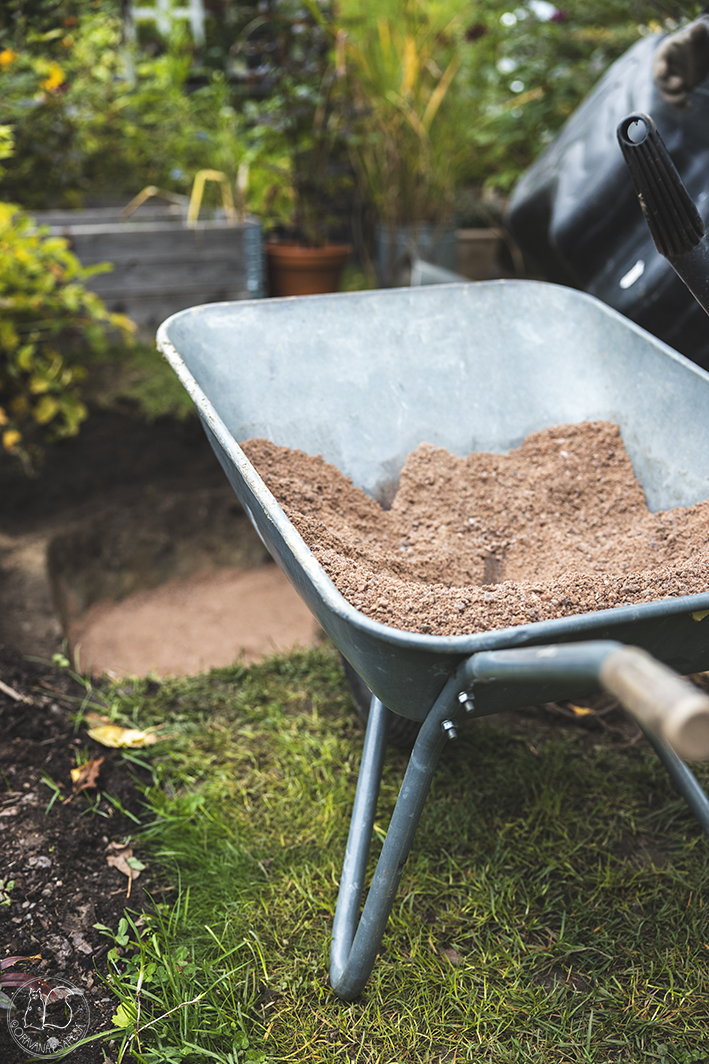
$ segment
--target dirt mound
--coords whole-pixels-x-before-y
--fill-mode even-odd
[[[709,584],[709,501],[686,508],[651,514],[616,425],[606,422],[558,426],[530,435],[519,448],[505,455],[477,453],[461,459],[424,442],[408,458],[390,511],[382,508],[323,459],[254,439],[243,445],[244,450],[336,586],[351,603],[372,619],[406,630],[445,635],[465,634],[645,601],[706,591]]]

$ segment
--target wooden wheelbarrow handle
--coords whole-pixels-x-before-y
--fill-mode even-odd
[[[696,687],[659,662],[643,650],[636,647],[623,647],[608,655],[600,667],[599,678],[603,687],[617,698],[642,726],[662,736],[682,758],[694,761],[709,760],[709,697]]]

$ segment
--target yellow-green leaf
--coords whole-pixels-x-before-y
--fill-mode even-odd
[[[48,394],[43,396],[34,409],[34,419],[40,424],[47,424],[54,418],[60,407],[59,402],[55,396]]]
[[[135,748],[153,744],[158,740],[155,734],[135,729],[125,729],[117,725],[105,724],[88,730],[88,735],[97,742],[105,746],[114,748],[127,747]]]

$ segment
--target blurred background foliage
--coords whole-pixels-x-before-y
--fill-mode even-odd
[[[0,450],[19,457],[28,471],[40,460],[44,444],[75,434],[88,413],[80,392],[88,360],[106,350],[108,334],[121,335],[128,341],[133,331],[132,323],[122,315],[109,313],[100,299],[85,288],[85,281],[105,267],[83,268],[62,238],[50,236],[34,227],[32,219],[5,203],[0,203],[0,428]]]
[[[440,195],[451,205],[462,188],[476,184],[507,191],[611,63],[643,33],[669,31],[699,13],[700,6],[665,0],[588,0],[555,5],[545,0],[530,0],[517,6],[502,0],[415,0],[259,0],[255,3],[207,0],[204,44],[196,45],[188,23],[175,20],[171,33],[162,35],[153,21],[130,21],[128,0],[6,0],[0,8],[0,125],[13,128],[16,148],[0,185],[1,197],[31,209],[123,200],[149,183],[186,193],[196,170],[206,167],[222,170],[235,182],[241,164],[250,164],[248,207],[280,222],[292,206],[293,125],[279,120],[298,98],[311,101],[300,116],[322,122],[321,90],[325,77],[339,81],[338,98],[327,121],[337,121],[339,140],[354,158],[377,133],[362,119],[382,108],[390,110],[387,136],[408,137],[414,127],[401,119],[407,105],[420,121],[437,86],[445,88],[426,130],[436,155],[447,159],[447,183]],[[283,69],[283,29],[289,34],[287,79]],[[429,92],[421,112],[407,94]],[[412,47],[420,64],[412,82]],[[414,165],[429,166],[433,157],[423,154]],[[386,31],[392,50],[384,61]],[[297,135],[308,139],[301,120]]]
[[[365,253],[376,221],[394,224],[428,221],[474,225],[498,217],[505,195],[607,68],[643,34],[670,32],[699,14],[701,5],[663,0],[522,0],[339,0],[206,0],[203,37],[184,16],[170,21],[140,17],[157,0],[140,0],[134,19],[129,0],[4,0],[0,5],[0,202],[0,291],[4,321],[0,334],[0,448],[32,465],[45,442],[75,433],[86,412],[80,380],[114,331],[128,335],[129,323],[112,316],[84,284],[90,278],[62,240],[36,232],[26,210],[125,203],[147,185],[187,194],[198,169],[221,170],[235,188],[237,205],[259,216],[266,230],[320,244],[343,223],[362,230]],[[207,202],[220,194],[214,183],[208,185]]]

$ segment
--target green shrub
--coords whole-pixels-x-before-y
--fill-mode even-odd
[[[42,444],[75,434],[88,413],[79,393],[87,359],[105,347],[107,330],[119,330],[127,339],[135,328],[126,316],[109,313],[100,298],[85,288],[86,279],[111,267],[106,264],[83,269],[63,238],[50,237],[12,204],[0,202],[0,452],[16,455],[29,467],[41,456]]]
[[[175,29],[168,39],[152,36],[142,49],[126,40],[119,0],[9,0],[0,7],[0,128],[13,126],[17,146],[1,185],[2,197],[30,209],[61,205],[77,207],[89,199],[129,198],[148,184],[187,193],[197,170],[208,167],[225,172],[232,183],[250,167],[246,205],[271,226],[288,221],[299,193],[305,188],[297,163],[319,161],[313,145],[327,125],[360,164],[366,156],[380,160],[367,181],[371,201],[396,213],[408,196],[416,210],[444,214],[462,186],[486,184],[507,192],[604,72],[642,33],[667,31],[697,15],[701,5],[674,0],[577,0],[555,6],[546,0],[406,0],[337,0],[266,0],[227,5],[224,15],[208,19],[217,48],[196,49],[187,29]],[[306,46],[317,22],[343,32],[319,51]],[[335,78],[337,102],[331,109],[324,89],[339,47],[335,70],[347,66],[349,76]],[[304,121],[292,122],[285,105],[297,101]],[[356,58],[360,58],[358,93],[353,89]],[[408,158],[410,166],[404,182],[397,171]],[[354,95],[359,119],[352,121]]]
[[[222,71],[205,74],[206,83],[192,92],[193,54],[186,32],[178,28],[159,55],[141,54],[124,43],[122,22],[108,3],[85,12],[75,28],[26,33],[22,41],[0,49],[0,122],[13,126],[17,146],[2,183],[3,199],[19,202],[26,210],[57,206],[78,207],[87,199],[130,198],[148,184],[187,192],[196,171],[203,168],[223,169],[233,182],[243,153],[237,112],[232,104],[232,92]]]
[[[542,151],[612,63],[628,50],[643,34],[669,32],[699,13],[702,5],[665,0],[600,0],[552,4],[535,0],[519,7],[496,0],[482,0],[466,23],[466,51],[457,90],[466,94],[479,119],[471,128],[470,178],[506,191]]]
[[[237,185],[239,202],[277,225],[293,214],[292,125],[282,117],[284,82],[301,101],[305,85],[312,96],[326,64],[326,56],[314,73],[309,61],[270,62],[277,82],[268,99],[244,100],[249,91],[229,80],[225,70],[201,68],[187,29],[177,26],[152,54],[127,43],[113,0],[96,0],[83,8],[71,29],[45,29],[3,35],[0,14],[0,121],[13,127],[17,146],[2,183],[3,197],[32,210],[56,206],[79,207],[88,200],[129,199],[147,185],[187,193],[198,169],[214,169],[224,172],[232,185]],[[247,31],[228,64],[247,76],[238,61],[267,34],[266,46],[287,35],[292,21],[300,30],[308,18],[298,3],[284,4],[277,0],[266,18],[252,4],[239,9],[258,39],[255,44]],[[204,203],[217,203],[217,188],[207,185]],[[308,98],[304,110],[312,115],[318,108]],[[303,34],[290,34],[300,49]],[[248,191],[243,187],[248,167]]]
[[[435,169],[442,175],[431,183],[431,191],[442,203],[452,190],[468,184],[484,184],[506,192],[541,152],[611,64],[645,33],[668,32],[699,14],[702,5],[668,0],[591,0],[553,3],[544,0],[511,3],[501,0],[379,0],[339,0],[339,21],[347,33],[348,51],[370,103],[370,115],[379,120],[378,137],[365,134],[360,150],[397,163],[407,154],[411,156],[407,182],[391,177],[397,166],[382,167],[380,189],[375,191],[375,200],[391,195],[393,211],[401,211],[400,197],[390,189],[410,185],[415,199]],[[439,108],[426,126],[420,121],[432,98],[437,85]],[[415,79],[409,76],[419,58],[425,60]],[[444,76],[455,70],[444,94]],[[421,159],[413,165],[415,151]]]

